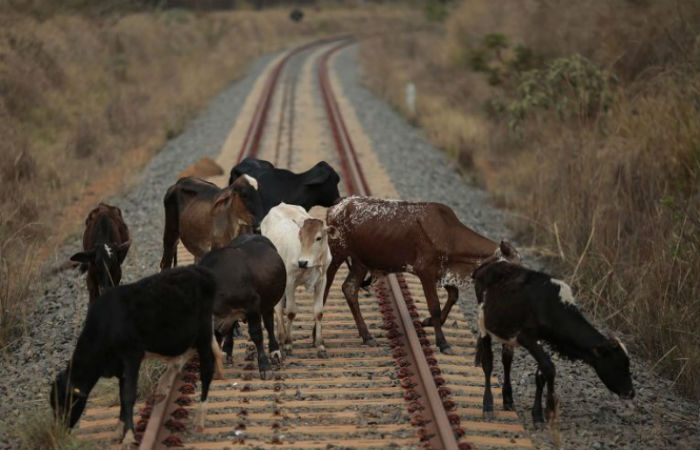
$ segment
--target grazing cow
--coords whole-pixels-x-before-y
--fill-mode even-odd
[[[101,203],[89,213],[85,222],[85,230],[83,236],[83,251],[73,255],[70,259],[81,263],[81,272],[87,270],[87,284],[90,305],[107,288],[118,285],[121,279],[121,264],[125,258],[131,243],[127,226],[122,217],[121,210],[117,207]]]
[[[328,244],[328,233],[334,233],[333,229],[327,230],[322,220],[312,218],[301,206],[281,203],[270,210],[261,224],[261,233],[272,241],[285,264],[287,280],[284,300],[278,303],[275,310],[279,326],[278,334],[287,354],[292,354],[292,324],[297,312],[295,300],[295,290],[297,286],[304,285],[307,291],[313,289],[313,313],[315,322],[314,343],[320,357],[326,357],[322,338],[321,323],[323,312],[323,297],[326,281],[326,272],[331,260],[331,256]]]
[[[349,274],[342,286],[345,297],[352,312],[360,334],[365,344],[376,345],[361,315],[357,298],[360,285],[368,271],[383,273],[407,272],[415,274],[421,280],[430,315],[422,324],[435,327],[436,344],[443,353],[452,353],[441,328],[452,306],[458,298],[459,289],[467,287],[471,281],[471,273],[484,259],[501,254],[506,258],[519,261],[519,255],[509,244],[502,242],[500,246],[495,242],[478,234],[461,223],[449,207],[440,203],[412,202],[354,196],[345,198],[327,210],[327,224],[338,230],[328,239],[333,258],[328,271],[324,303],[337,270],[342,263],[349,259]],[[448,300],[441,311],[436,287],[444,287],[448,294]]]
[[[256,346],[259,370],[262,379],[266,379],[270,374],[271,367],[263,346],[263,334],[261,324],[261,316],[268,333],[269,349],[275,362],[281,362],[281,355],[274,333],[274,308],[284,294],[286,282],[286,276],[284,264],[274,246],[266,237],[258,235],[241,235],[227,246],[213,250],[204,256],[199,264],[211,269],[216,276],[218,283],[213,312],[217,332],[223,333],[226,338],[224,346],[228,361],[232,363],[232,354],[233,344],[231,330],[234,321],[244,319],[248,322],[250,336]]]
[[[500,260],[481,265],[473,275],[479,310],[479,338],[477,344],[476,364],[482,366],[485,376],[485,389],[482,409],[487,417],[493,413],[493,400],[490,387],[490,377],[493,364],[491,345],[492,338],[503,343],[504,386],[502,390],[504,410],[513,410],[512,388],[510,381],[510,372],[514,346],[521,345],[527,349],[537,362],[535,403],[532,409],[533,422],[544,422],[541,403],[543,387],[547,385],[546,413],[549,421],[555,416],[557,401],[554,392],[555,367],[540,343],[546,341],[557,353],[570,360],[580,360],[592,366],[607,388],[622,398],[629,399],[634,397],[634,390],[631,379],[629,357],[623,344],[617,339],[603,336],[586,320],[575,305],[570,286],[541,272],[531,270]]]
[[[276,168],[266,161],[253,158],[247,158],[232,169],[229,184],[240,174],[244,173],[254,177],[258,180],[261,199],[263,206],[263,215],[267,214],[271,208],[282,202],[301,206],[307,211],[316,205],[326,207],[333,205],[340,197],[337,185],[341,179],[336,171],[323,160],[305,172],[296,174],[288,170]]]
[[[122,426],[118,437],[128,445],[134,443],[133,407],[136,397],[138,376],[141,362],[148,355],[180,360],[181,365],[196,351],[199,356],[202,386],[200,407],[199,426],[203,427],[207,395],[214,368],[212,317],[212,308],[216,287],[215,277],[209,270],[194,265],[169,270],[143,279],[137,282],[116,287],[105,292],[88,311],[86,320],[67,368],[58,375],[52,386],[50,401],[55,415],[73,428],[83,412],[90,392],[100,377],[118,377],[120,389],[120,419]]]
[[[231,186],[221,189],[212,183],[200,179],[189,177],[183,178],[169,188],[164,198],[165,216],[165,226],[163,238],[163,255],[160,266],[162,270],[177,264],[176,255],[176,245],[179,238],[190,253],[194,255],[196,262],[210,250],[224,246],[241,233],[251,232],[259,227],[259,222],[262,218],[262,209],[256,180],[248,175],[238,178]]]

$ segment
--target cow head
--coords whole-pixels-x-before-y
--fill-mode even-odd
[[[335,204],[340,197],[338,189],[338,185],[340,178],[336,171],[324,160],[318,163],[305,174],[304,185],[313,190],[316,200],[316,204],[325,207],[329,207]]]
[[[78,421],[85,407],[88,397],[88,393],[73,385],[68,375],[67,370],[63,370],[56,378],[52,386],[49,400],[56,418],[65,422],[72,428]]]
[[[252,217],[252,222],[253,230],[257,233],[259,233],[260,222],[261,222],[264,216],[262,201],[260,195],[258,181],[250,175],[244,174],[232,183],[233,190],[238,196],[248,214]]]
[[[86,264],[92,268],[97,278],[97,285],[100,295],[102,294],[105,289],[118,285],[121,279],[121,272],[120,261],[123,261],[130,246],[131,242],[130,240],[120,244],[112,243],[104,243],[95,245],[91,250],[79,252],[71,256],[70,260]]]
[[[258,231],[262,213],[262,203],[257,188],[257,181],[248,175],[243,175],[236,180],[233,185],[221,190],[215,197],[211,212],[213,220],[213,228],[212,232],[216,247],[223,247],[240,234],[249,232]]]
[[[299,231],[299,237],[301,248],[298,264],[299,268],[308,268],[323,265],[327,256],[328,248],[328,235],[335,232],[335,227],[325,227],[323,221],[316,219],[306,219]]]
[[[592,365],[601,380],[609,390],[615,393],[623,399],[629,399],[633,398],[635,394],[630,373],[630,363],[629,356],[625,347],[620,340],[614,337],[609,337],[604,344],[596,346],[592,350],[593,358]]]

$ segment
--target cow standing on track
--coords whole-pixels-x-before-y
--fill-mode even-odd
[[[285,264],[287,279],[284,299],[276,306],[275,311],[279,327],[278,331],[279,339],[288,355],[292,353],[292,325],[297,313],[295,298],[296,286],[304,285],[308,291],[313,289],[314,343],[320,357],[326,357],[325,348],[323,344],[321,324],[323,313],[323,298],[326,282],[326,273],[332,257],[328,245],[328,234],[333,233],[334,229],[327,229],[322,220],[312,218],[301,206],[281,203],[270,210],[261,224],[261,233],[272,241]]]
[[[263,206],[263,216],[267,214],[270,209],[282,202],[289,204],[302,206],[307,212],[314,206],[330,207],[340,198],[338,187],[340,178],[336,171],[325,161],[321,161],[307,171],[297,174],[285,169],[276,168],[267,161],[249,157],[245,159],[231,170],[229,184],[243,174],[247,174],[253,177],[258,181],[260,194]]]
[[[513,404],[510,374],[514,346],[521,345],[527,349],[537,362],[535,402],[532,411],[533,422],[543,422],[542,401],[543,387],[547,385],[546,414],[549,420],[554,419],[557,406],[557,401],[554,391],[555,367],[539,341],[546,341],[558,353],[567,359],[580,360],[592,366],[607,388],[622,398],[630,399],[635,396],[630,373],[629,357],[623,344],[617,339],[603,336],[585,319],[576,306],[570,287],[562,281],[540,272],[533,271],[505,261],[493,261],[482,265],[473,274],[479,310],[479,336],[477,344],[476,364],[482,366],[485,376],[485,387],[483,403],[484,415],[488,417],[493,413],[493,400],[490,385],[490,379],[493,363],[491,344],[492,337],[503,343],[504,382],[502,392],[504,409],[513,410]]]
[[[165,226],[163,238],[163,255],[160,266],[162,270],[177,264],[176,255],[176,245],[179,238],[187,250],[194,255],[196,262],[210,250],[223,247],[240,234],[252,231],[257,228],[262,217],[262,210],[257,182],[254,178],[246,175],[237,179],[231,186],[221,189],[212,183],[200,179],[189,177],[183,178],[169,188],[164,198],[165,216]]]
[[[83,236],[83,251],[73,255],[70,259],[81,263],[81,271],[87,270],[87,284],[90,305],[107,288],[119,285],[121,278],[121,264],[125,258],[131,243],[128,228],[123,219],[121,210],[117,207],[101,203],[89,213],[85,222],[85,230]]]
[[[77,423],[85,407],[89,394],[100,377],[118,377],[120,390],[120,420],[123,426],[119,437],[127,445],[135,444],[133,417],[133,409],[136,398],[138,376],[141,362],[146,357],[152,355],[185,363],[195,350],[199,354],[201,385],[199,426],[203,428],[205,416],[205,404],[214,369],[212,311],[216,282],[213,274],[203,267],[187,266],[166,271],[143,279],[137,282],[116,287],[105,292],[90,309],[67,368],[58,375],[52,386],[50,401],[55,415],[72,427]]]
[[[422,284],[430,315],[422,324],[434,327],[437,345],[443,353],[452,353],[441,328],[452,306],[458,298],[459,292],[470,284],[472,271],[485,259],[497,255],[519,261],[519,254],[507,243],[498,244],[463,225],[449,207],[438,203],[397,201],[355,196],[345,198],[327,210],[327,225],[336,229],[328,241],[333,258],[328,271],[324,303],[337,270],[342,263],[349,259],[349,273],[342,288],[364,343],[375,345],[360,312],[358,300],[358,289],[368,271],[384,273],[408,272],[418,276]],[[440,309],[437,287],[444,287],[449,295],[444,309]]]
[[[271,367],[264,350],[261,318],[268,333],[269,349],[273,358],[280,362],[281,356],[274,332],[274,308],[284,294],[286,282],[286,274],[284,264],[274,246],[266,237],[258,235],[241,235],[226,246],[213,250],[204,256],[199,264],[212,270],[216,276],[218,284],[213,310],[217,332],[221,332],[225,337],[224,348],[228,361],[232,363],[232,353],[233,345],[231,329],[235,320],[245,319],[248,323],[250,336],[256,346],[259,370],[262,379],[269,378]]]

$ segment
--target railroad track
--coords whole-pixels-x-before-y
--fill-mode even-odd
[[[481,421],[482,372],[472,367],[474,340],[465,317],[455,304],[444,330],[457,355],[443,355],[434,350],[432,329],[422,329],[419,319],[428,315],[419,281],[414,276],[390,275],[374,283],[375,296],[367,295],[359,301],[368,325],[378,343],[376,347],[363,346],[339,285],[348,273],[341,267],[324,309],[324,337],[328,358],[318,358],[310,336],[314,324],[310,293],[298,294],[299,313],[295,322],[295,349],[270,380],[259,380],[255,359],[255,350],[246,335],[235,342],[234,364],[225,370],[225,380],[215,380],[210,388],[206,429],[196,431],[189,421],[199,395],[195,392],[196,362],[165,381],[168,396],[160,402],[141,405],[138,423],[142,437],[140,449],[150,449],[183,446],[196,449],[280,447],[289,448],[528,448],[532,447],[514,412],[499,412],[495,422]],[[315,76],[335,152],[323,156],[340,167],[345,194],[388,195],[380,189],[373,193],[374,178],[367,175],[354,143],[329,65],[334,55],[353,41],[347,39],[317,41],[294,49],[272,63],[254,91],[258,98],[249,109],[251,119],[246,129],[233,130],[218,161],[228,168],[246,156],[258,156],[291,168],[294,151],[296,83],[310,72],[296,73],[317,61]],[[78,429],[84,438],[113,446],[119,408],[89,407]],[[180,246],[177,260],[185,264],[192,262],[192,257]],[[272,116],[278,126],[265,128]],[[225,176],[211,181],[225,185]],[[237,149],[235,141],[244,143]]]

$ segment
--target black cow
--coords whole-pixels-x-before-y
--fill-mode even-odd
[[[80,267],[82,272],[87,271],[87,285],[90,305],[105,289],[119,284],[121,279],[121,264],[125,258],[131,243],[128,228],[122,216],[121,210],[117,207],[101,203],[89,213],[85,221],[85,228],[83,236],[83,251],[73,255],[70,259],[81,263]]]
[[[120,420],[123,424],[121,435],[127,445],[134,443],[133,411],[140,365],[147,352],[166,358],[179,358],[182,365],[195,349],[199,355],[202,384],[199,425],[203,426],[206,400],[214,369],[212,314],[213,301],[216,290],[216,279],[208,269],[196,265],[167,270],[134,283],[108,289],[90,309],[68,367],[58,375],[52,386],[50,400],[55,415],[74,427],[84,410],[89,394],[100,377],[118,377],[120,389]]]
[[[546,413],[549,421],[556,413],[557,400],[554,391],[555,367],[539,341],[545,341],[559,354],[570,360],[580,360],[592,366],[607,388],[622,398],[629,399],[634,397],[634,390],[631,379],[629,357],[624,346],[618,339],[605,337],[586,320],[575,305],[571,289],[567,284],[546,274],[504,261],[495,261],[483,265],[473,272],[473,276],[479,309],[479,337],[477,343],[476,364],[482,366],[485,376],[485,389],[483,401],[484,416],[491,416],[493,409],[493,401],[490,386],[490,378],[493,362],[491,343],[492,337],[503,343],[504,384],[502,390],[504,410],[513,410],[513,404],[510,374],[514,345],[523,345],[537,361],[535,404],[532,409],[533,421],[544,422],[541,403],[543,387],[547,384],[547,398]]]
[[[218,282],[218,288],[215,299],[213,312],[216,319],[217,338],[222,334],[227,337],[224,343],[224,350],[227,354],[227,361],[232,362],[233,341],[232,336],[232,327],[235,320],[245,319],[248,323],[250,336],[256,346],[259,370],[262,379],[267,378],[271,369],[270,363],[264,351],[261,318],[268,333],[269,349],[273,358],[280,362],[281,355],[274,331],[274,308],[284,294],[286,283],[286,272],[284,264],[272,243],[265,237],[258,235],[241,235],[225,247],[213,250],[204,256],[199,264],[211,269],[216,275]]]
[[[340,178],[336,171],[324,160],[305,172],[297,174],[285,169],[274,168],[272,164],[267,161],[250,158],[246,158],[232,169],[229,184],[242,174],[247,174],[255,178],[258,182],[260,195],[263,206],[263,217],[273,207],[282,202],[302,206],[308,211],[314,206],[330,207],[339,199],[338,185]]]

